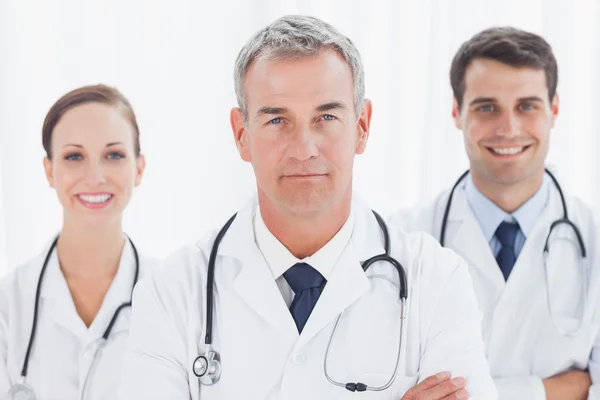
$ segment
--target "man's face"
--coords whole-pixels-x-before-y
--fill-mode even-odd
[[[312,57],[288,60],[260,58],[251,65],[245,77],[244,86],[247,120],[244,124],[241,109],[232,109],[231,120],[235,138],[242,159],[252,164],[256,177],[261,207],[275,207],[284,213],[313,215],[327,210],[346,198],[351,198],[354,155],[364,152],[367,142],[371,111],[371,104],[367,100],[359,117],[354,108],[354,85],[352,71],[344,59],[332,50],[324,50]]]
[[[558,96],[555,95],[551,104],[548,98],[548,90],[544,71],[527,67],[517,68],[489,59],[476,59],[467,68],[465,76],[465,89],[462,108],[454,100],[453,113],[456,127],[463,131],[466,151],[470,161],[471,173],[481,180],[491,183],[511,185],[521,182],[543,173],[545,159],[548,151],[550,131],[558,114]]]

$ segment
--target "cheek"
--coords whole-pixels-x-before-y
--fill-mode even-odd
[[[526,120],[523,125],[526,133],[531,136],[541,141],[547,140],[549,131],[551,127],[551,121],[544,119],[532,119],[530,120]]]
[[[127,164],[111,171],[110,181],[114,182],[122,191],[131,191],[135,185],[136,173],[136,169],[135,164]]]
[[[272,140],[267,137],[262,137],[257,135],[250,140],[249,141],[249,147],[252,163],[255,166],[264,166],[264,168],[271,168],[279,163],[280,160],[283,159],[286,152],[286,144],[276,140]]]
[[[65,167],[64,165],[55,165],[53,168],[53,181],[55,189],[59,192],[71,190],[81,178],[81,173],[78,169],[74,168]]]
[[[486,137],[489,132],[493,132],[494,128],[494,125],[492,121],[483,121],[474,119],[470,120],[464,124],[464,134],[467,141],[475,144]]]
[[[347,137],[339,136],[332,140],[326,140],[321,144],[319,154],[331,164],[335,166],[339,166],[341,170],[345,170],[348,166],[353,164],[359,144],[358,140],[349,140],[351,133]]]

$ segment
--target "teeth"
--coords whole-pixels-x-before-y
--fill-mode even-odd
[[[111,194],[103,194],[101,195],[79,195],[79,198],[84,201],[90,203],[103,203],[108,201],[112,196]]]
[[[512,155],[517,154],[523,151],[525,147],[512,147],[508,148],[491,148],[494,153],[502,155]]]

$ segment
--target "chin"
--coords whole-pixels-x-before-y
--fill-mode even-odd
[[[520,183],[529,179],[535,174],[531,172],[531,168],[515,166],[510,168],[498,168],[488,174],[496,183],[506,185],[511,185]]]
[[[333,201],[331,194],[325,196],[320,191],[316,191],[302,192],[298,192],[287,194],[282,200],[283,205],[294,214],[299,215],[314,215],[329,209]]]
[[[84,226],[91,229],[99,229],[113,225],[120,222],[122,218],[122,213],[116,212],[112,209],[110,212],[94,211],[80,212],[72,214],[72,221],[76,221],[77,225]]]

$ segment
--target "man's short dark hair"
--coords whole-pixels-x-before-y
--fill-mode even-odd
[[[474,59],[485,59],[494,60],[513,67],[528,67],[545,71],[549,99],[551,103],[555,94],[558,81],[558,72],[557,63],[550,45],[541,36],[511,27],[493,27],[480,32],[461,45],[453,59],[450,71],[450,80],[454,96],[461,109],[465,90],[465,80],[466,70]]]

